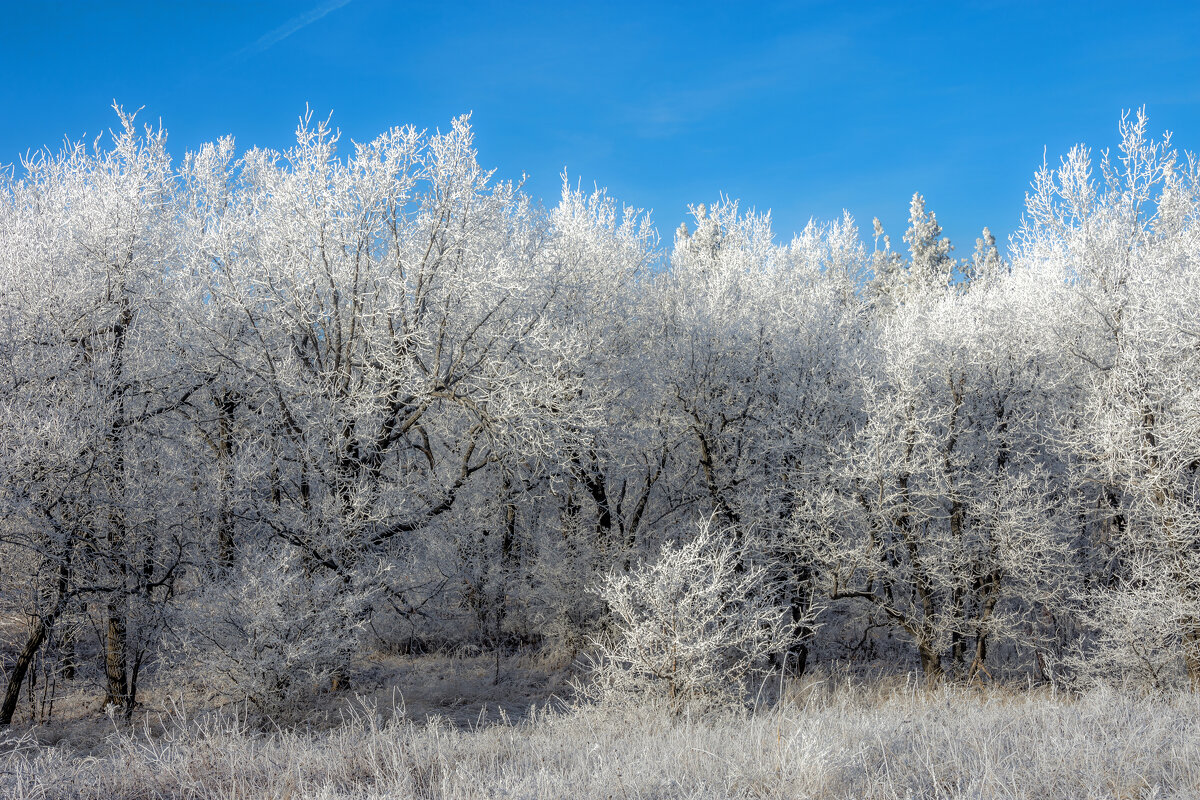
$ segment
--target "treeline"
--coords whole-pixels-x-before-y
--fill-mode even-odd
[[[1113,677],[1163,685],[1200,680],[1200,185],[1196,162],[1147,137],[1144,114],[1122,120],[1120,150],[1095,168],[1084,147],[1036,174],[1008,263],[986,229],[970,257],[958,258],[918,195],[900,247],[877,224],[866,242],[851,218],[809,226],[785,246],[776,242],[768,216],[742,213],[734,202],[698,207],[665,249],[644,215],[568,185],[550,210],[478,166],[465,118],[438,135],[398,127],[339,156],[337,132],[305,118],[291,150],[241,153],[225,138],[173,163],[163,134],[126,116],[110,142],[33,156],[0,185],[0,596],[6,690],[0,722],[11,721],[23,686],[44,704],[71,682],[89,681],[126,712],[151,671],[267,706],[347,678],[363,646],[584,649],[609,618],[597,588],[606,574],[636,572],[662,548],[714,529],[796,624],[791,670],[824,658],[980,681],[1014,673],[1073,681]]]

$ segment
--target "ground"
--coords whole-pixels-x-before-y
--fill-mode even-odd
[[[171,798],[667,798],[1074,798],[1200,797],[1200,698],[1190,693],[1158,698],[1106,687],[1078,696],[1044,687],[923,687],[913,677],[861,682],[824,674],[784,683],[783,698],[756,708],[692,710],[673,715],[664,704],[645,698],[583,706],[547,689],[565,676],[549,662],[516,658],[503,661],[498,685],[492,660],[479,658],[381,656],[359,679],[358,692],[325,698],[331,710],[296,728],[277,727],[247,718],[234,706],[200,711],[147,705],[129,726],[106,718],[61,720],[57,742],[48,729],[15,726],[6,735],[0,762],[0,796],[116,800]]]

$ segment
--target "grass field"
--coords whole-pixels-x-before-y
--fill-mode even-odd
[[[122,800],[149,798],[492,798],[986,798],[1200,798],[1200,696],[1154,697],[1101,688],[1079,697],[1038,689],[925,688],[895,680],[863,685],[835,679],[813,679],[786,687],[783,700],[753,711],[708,711],[674,716],[652,702],[536,710],[521,717],[481,708],[475,723],[387,706],[366,698],[339,714],[336,724],[287,729],[255,723],[232,712],[146,714],[131,726],[104,720],[93,742],[38,743],[33,729],[9,731],[0,760],[0,796],[20,798],[88,798]]]

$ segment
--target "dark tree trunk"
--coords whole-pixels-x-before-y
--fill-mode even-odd
[[[940,681],[944,676],[944,672],[941,661],[941,654],[925,642],[918,642],[918,647],[922,670],[926,679],[932,682]]]
[[[2,707],[0,705],[0,725],[7,725],[11,723],[14,714],[19,700],[20,690],[24,682],[29,669],[38,651],[46,639],[47,629],[46,622],[39,617],[36,623],[19,655],[13,668],[10,672]]]
[[[126,709],[129,705],[128,681],[126,667],[126,656],[127,634],[124,614],[118,602],[110,602],[108,609],[108,618],[105,636],[105,670],[107,683],[106,694],[106,704],[112,704],[121,709]]]
[[[130,297],[123,295],[118,318],[113,328],[113,347],[112,370],[117,387],[114,391],[115,414],[108,436],[108,443],[113,454],[111,481],[112,507],[109,517],[108,541],[109,551],[115,585],[108,599],[104,662],[107,682],[106,701],[124,709],[129,708],[128,683],[126,668],[127,632],[127,616],[125,606],[128,591],[127,526],[124,507],[126,484],[124,452],[126,433],[125,399],[128,386],[125,382],[124,367],[126,338],[133,321],[133,310]]]
[[[223,571],[233,566],[235,545],[234,534],[233,495],[233,432],[234,416],[238,401],[235,393],[227,390],[218,402],[217,460],[219,475],[219,505],[217,525],[218,567]]]
[[[66,605],[71,573],[70,558],[71,552],[69,542],[61,551],[57,568],[56,597],[48,613],[37,617],[35,624],[9,675],[3,703],[0,707],[0,725],[10,724],[18,703],[20,689],[38,651],[46,641],[50,628],[61,614]]]

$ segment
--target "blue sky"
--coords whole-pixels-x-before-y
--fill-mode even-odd
[[[444,129],[453,116],[471,111],[481,162],[507,178],[529,174],[528,190],[553,203],[563,167],[587,186],[597,183],[628,204],[650,209],[667,238],[693,203],[711,202],[722,192],[773,214],[777,234],[786,239],[810,218],[832,218],[847,208],[869,233],[871,216],[879,216],[897,242],[904,230],[909,196],[921,191],[964,257],[984,224],[1004,239],[1017,226],[1030,177],[1046,151],[1052,161],[1079,140],[1100,148],[1114,144],[1120,111],[1145,104],[1154,130],[1173,129],[1178,147],[1200,151],[1200,3],[960,3],[392,3],[381,0],[301,0],[295,3],[3,3],[4,29],[0,36],[0,163],[15,162],[25,151],[113,127],[112,99],[166,125],[176,154],[223,134],[234,134],[240,146],[286,147],[306,102],[321,116],[330,111],[345,137],[364,141],[396,123]]]

